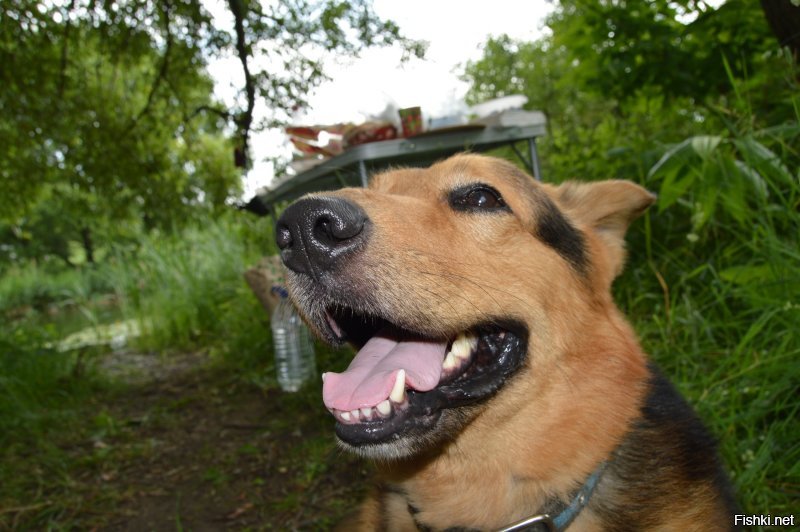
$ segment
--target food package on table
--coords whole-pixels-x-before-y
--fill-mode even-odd
[[[289,126],[284,129],[287,134],[294,147],[304,156],[316,156],[331,157],[339,154],[343,151],[342,136],[350,126],[349,124],[336,124],[332,125],[296,126]]]
[[[343,141],[345,148],[359,145],[371,142],[381,141],[394,139],[398,137],[397,129],[391,122],[367,122],[358,126],[354,126],[344,133],[343,137]]]
[[[324,157],[332,157],[339,154],[343,151],[341,140],[330,140],[326,145],[322,146],[294,137],[290,137],[290,140],[295,148],[303,155],[309,155],[313,156],[320,155]]]

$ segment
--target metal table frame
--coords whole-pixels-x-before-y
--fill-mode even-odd
[[[419,166],[428,165],[447,156],[464,151],[481,152],[510,145],[516,154],[536,179],[541,181],[541,173],[536,143],[536,138],[545,134],[546,127],[544,121],[523,126],[474,128],[476,129],[457,128],[424,134],[413,137],[365,144],[357,146],[310,169],[286,180],[273,189],[257,195],[258,199],[275,218],[277,204],[295,199],[307,193],[353,186],[367,186],[369,173],[379,171],[392,166]],[[515,145],[526,140],[529,154],[527,159]]]

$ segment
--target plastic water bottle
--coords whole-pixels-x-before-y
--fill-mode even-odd
[[[273,287],[271,291],[281,297],[271,319],[271,325],[278,382],[282,390],[289,392],[297,392],[304,382],[310,380],[316,376],[316,365],[312,339],[309,331],[297,313],[289,299],[286,289],[282,287]]]

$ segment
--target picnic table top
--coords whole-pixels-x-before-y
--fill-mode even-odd
[[[273,212],[276,204],[296,199],[306,193],[336,189],[351,186],[366,186],[368,175],[392,166],[427,166],[438,160],[461,151],[481,152],[527,140],[529,144],[531,162],[525,161],[538,179],[539,171],[534,139],[545,134],[546,128],[544,116],[539,119],[523,125],[499,126],[465,125],[426,132],[412,137],[376,142],[355,146],[341,154],[326,160],[312,168],[286,179],[273,188],[257,194],[258,201]]]

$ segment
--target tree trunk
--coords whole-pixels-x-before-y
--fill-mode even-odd
[[[800,56],[800,6],[793,5],[792,0],[761,0],[761,5],[767,20],[773,32],[776,36],[781,46],[788,46],[796,59]]]
[[[94,250],[92,237],[90,228],[84,226],[81,230],[82,243],[84,248],[87,263],[94,264]]]

